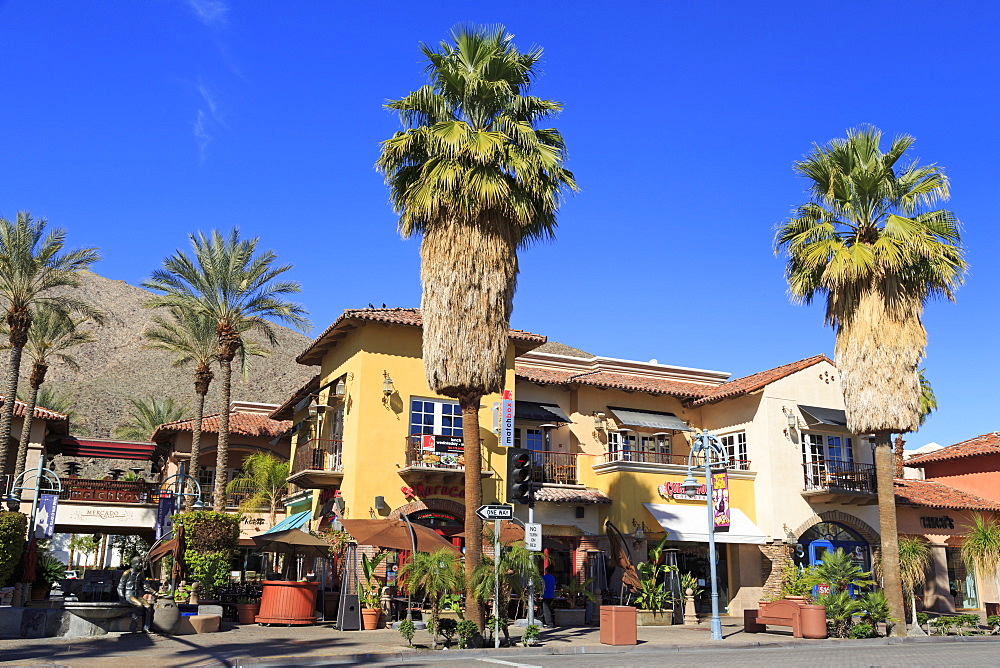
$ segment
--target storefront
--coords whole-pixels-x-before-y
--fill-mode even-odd
[[[794,546],[793,560],[798,567],[819,564],[826,553],[841,550],[848,554],[854,563],[864,571],[870,571],[872,566],[872,546],[858,531],[840,522],[824,521],[814,525],[801,534]]]

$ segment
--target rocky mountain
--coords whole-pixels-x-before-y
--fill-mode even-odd
[[[170,396],[194,409],[193,367],[172,368],[172,356],[164,352],[143,349],[142,333],[151,323],[156,311],[142,307],[152,293],[119,280],[111,280],[90,272],[83,272],[78,288],[72,290],[73,296],[91,304],[105,313],[104,325],[87,324],[97,341],[74,348],[71,353],[81,367],[76,372],[57,361],[50,367],[45,385],[73,398],[77,414],[71,422],[71,431],[94,436],[109,436],[112,430],[124,421],[131,406],[129,397]],[[279,342],[268,358],[254,358],[252,373],[245,382],[234,373],[232,400],[272,403],[281,403],[316,373],[313,368],[297,364],[294,359],[308,344],[309,338],[285,327],[276,327]],[[219,412],[219,378],[212,385],[206,401],[206,413]],[[22,361],[22,379],[19,391],[24,393],[31,367],[30,357],[26,354]]]

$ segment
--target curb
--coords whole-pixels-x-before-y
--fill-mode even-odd
[[[1000,636],[928,636],[924,637],[893,637],[858,640],[831,639],[817,640],[790,640],[738,642],[711,644],[660,643],[648,641],[636,646],[586,645],[492,648],[447,651],[421,650],[410,650],[375,653],[335,654],[312,657],[308,656],[296,657],[292,656],[278,657],[271,661],[225,664],[241,668],[261,668],[278,665],[329,665],[332,660],[340,665],[386,663],[397,663],[419,659],[428,659],[436,662],[505,656],[538,656],[640,654],[671,652],[700,652],[724,650],[772,649],[806,646],[853,647],[970,642],[974,643],[991,642],[1000,642]],[[208,666],[220,664],[202,664]]]

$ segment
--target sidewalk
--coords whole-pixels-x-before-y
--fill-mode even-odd
[[[494,649],[434,652],[424,649],[410,649],[396,630],[338,632],[331,624],[296,627],[270,627],[224,624],[222,632],[213,634],[173,636],[122,634],[91,638],[52,638],[25,640],[0,640],[0,665],[121,666],[232,666],[275,663],[326,664],[396,663],[409,659],[436,661],[489,656]],[[608,654],[703,647],[707,648],[836,644],[847,642],[794,639],[790,633],[743,634],[741,619],[723,618],[723,642],[710,642],[708,623],[695,627],[638,627],[638,646],[610,646],[600,644],[598,627],[572,627],[542,630],[542,647],[514,650],[501,648],[500,653],[522,652],[526,654]],[[426,631],[418,631],[413,644],[429,647],[430,637]],[[511,627],[512,639],[519,637],[523,629]],[[884,639],[880,642],[897,642],[901,639]]]

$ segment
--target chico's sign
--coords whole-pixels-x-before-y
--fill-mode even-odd
[[[706,484],[699,486],[694,497],[688,495],[681,482],[668,482],[658,486],[658,491],[660,495],[666,498],[697,499],[706,500],[707,488]]]
[[[402,487],[401,490],[406,497],[412,497],[445,496],[455,498],[460,498],[464,496],[464,487],[456,485],[426,485],[419,483],[413,487]]]

